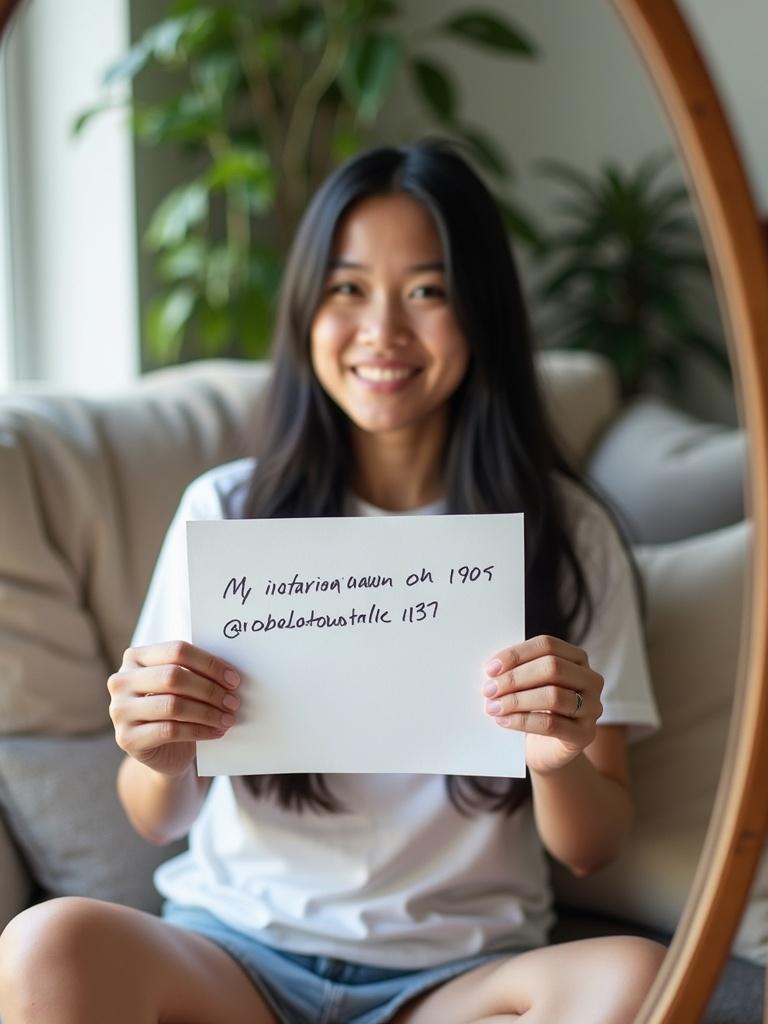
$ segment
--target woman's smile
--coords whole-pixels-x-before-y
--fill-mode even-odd
[[[379,362],[363,363],[351,368],[352,373],[363,387],[378,393],[390,394],[406,388],[416,375],[421,372],[421,367],[414,367],[391,361]]]

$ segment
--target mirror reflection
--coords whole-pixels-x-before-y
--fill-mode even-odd
[[[586,878],[553,864],[560,939],[608,933],[672,934],[698,859],[719,774],[737,667],[749,530],[742,507],[745,449],[715,296],[671,141],[646,76],[611,10],[597,0],[573,12],[564,4],[521,4],[484,21],[468,4],[408,4],[395,19],[383,3],[370,18],[355,55],[316,99],[308,88],[306,122],[280,105],[279,89],[305,88],[328,39],[309,6],[269,32],[253,33],[251,63],[268,71],[224,118],[178,100],[185,64],[170,68],[130,48],[155,30],[153,55],[170,55],[211,35],[195,73],[198,90],[223,103],[241,53],[225,48],[219,3],[206,22],[204,4],[182,4],[176,15],[189,17],[187,41],[174,36],[155,4],[79,4],[77,18],[38,1],[24,9],[4,52],[7,137],[3,405],[7,492],[16,496],[4,537],[3,659],[7,665],[6,730],[0,746],[8,865],[5,921],[42,895],[84,894],[158,912],[151,869],[176,850],[145,845],[128,829],[110,783],[119,762],[104,684],[130,641],[163,534],[185,485],[202,470],[246,453],[258,427],[252,396],[263,384],[274,297],[288,244],[307,198],[336,161],[366,145],[448,134],[457,139],[497,198],[516,250],[550,419],[571,462],[613,510],[633,551],[642,585],[648,666],[663,726],[629,746],[636,819],[619,856]],[[724,25],[715,4],[686,5],[732,107],[759,196],[768,174],[755,106],[755,73],[742,58],[765,16],[754,3],[741,23]],[[406,510],[437,498],[427,474],[407,498],[374,461],[358,481],[358,497],[388,511]],[[765,884],[759,879],[734,951],[757,966],[766,962]],[[104,102],[115,104],[131,82],[137,114],[130,133],[120,108],[92,115],[73,139],[74,119]],[[762,972],[754,966],[735,999],[744,1020],[754,1020]],[[74,834],[95,835],[85,857],[62,848],[63,818]],[[734,991],[728,971],[710,1013]],[[249,359],[237,368],[205,362],[213,357]],[[287,154],[273,150],[282,133],[294,133]],[[108,91],[97,84],[107,67],[114,69]],[[150,374],[137,392],[132,381],[140,368]],[[303,69],[295,59],[301,44],[310,47]],[[370,235],[382,238],[387,218]]]

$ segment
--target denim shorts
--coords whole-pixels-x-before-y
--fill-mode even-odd
[[[385,1024],[410,1000],[434,987],[484,963],[520,953],[521,949],[478,955],[419,970],[388,969],[346,962],[342,960],[289,953],[264,944],[241,932],[234,930],[203,909],[181,906],[167,900],[162,909],[163,918],[177,926],[189,929],[210,939],[230,954],[242,966],[281,1024]]]

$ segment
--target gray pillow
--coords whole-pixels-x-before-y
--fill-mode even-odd
[[[111,733],[70,737],[5,737],[0,740],[0,810],[36,881],[50,895],[82,895],[127,905],[151,912],[158,912],[162,900],[151,882],[155,867],[184,848],[183,842],[166,847],[153,846],[140,837],[129,823],[116,794],[116,773],[123,756]]]
[[[645,396],[632,402],[605,432],[589,459],[587,475],[618,512],[629,535],[634,542],[649,544],[665,543],[708,532],[740,521],[744,515],[744,481],[747,459],[747,439],[744,431],[701,422],[653,397]]]

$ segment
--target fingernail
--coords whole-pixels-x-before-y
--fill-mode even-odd
[[[238,708],[240,703],[239,699],[235,696],[231,695],[226,695],[222,701],[223,706],[233,710]]]
[[[224,673],[224,682],[229,686],[234,688],[239,685],[240,679],[237,673],[231,670],[226,670]]]
[[[484,685],[483,690],[484,694],[488,697],[494,696],[498,692],[498,687],[496,683],[491,680]]]
[[[486,705],[486,709],[489,714],[497,714],[501,711],[502,705],[500,701],[491,701]]]
[[[485,670],[487,674],[491,675],[495,675],[499,673],[503,667],[502,662],[498,659],[494,659],[485,664]]]
[[[235,720],[233,716],[229,714],[222,714],[221,719],[221,724],[226,727],[229,727],[233,724]]]

